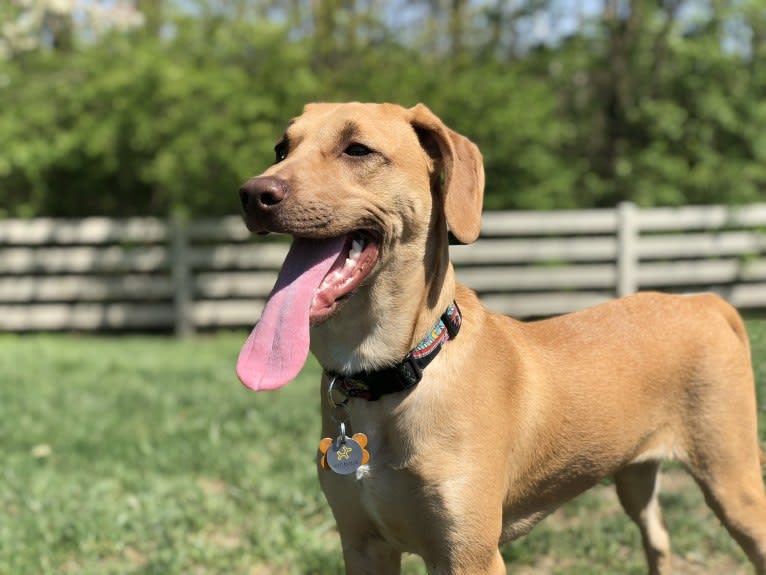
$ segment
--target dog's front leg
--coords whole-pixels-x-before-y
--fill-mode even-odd
[[[382,539],[375,537],[363,537],[359,534],[345,536],[341,533],[346,575],[399,575],[401,568],[401,553],[397,551]]]
[[[456,562],[453,557],[447,565],[441,561],[436,564],[427,563],[427,568],[429,575],[507,575],[505,563],[498,548],[488,556],[483,558],[474,556],[467,560],[458,559]]]
[[[335,518],[342,545],[346,575],[366,575],[370,574],[399,575],[401,568],[401,551],[385,540],[375,522],[370,518],[361,502],[360,485],[352,477],[337,475],[332,471],[320,469],[319,474],[320,483]]]

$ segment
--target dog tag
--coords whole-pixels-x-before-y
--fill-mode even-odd
[[[361,433],[356,433],[353,437],[349,438],[342,434],[334,441],[329,438],[324,438],[320,443],[319,449],[322,454],[321,465],[324,469],[328,468],[341,475],[353,474],[361,465],[366,464],[369,460],[369,452],[365,449],[367,442],[367,436]]]
[[[362,461],[362,449],[357,442],[350,438],[346,438],[345,443],[337,439],[330,447],[326,455],[328,464],[331,469],[338,474],[345,475],[353,473],[358,469]]]

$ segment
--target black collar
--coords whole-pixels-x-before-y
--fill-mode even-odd
[[[447,341],[456,337],[463,321],[457,303],[453,301],[423,340],[408,354],[403,361],[393,366],[372,372],[364,371],[349,375],[326,372],[333,384],[333,389],[350,398],[362,398],[372,402],[384,395],[404,391],[414,387],[422,378],[423,370],[436,356]]]

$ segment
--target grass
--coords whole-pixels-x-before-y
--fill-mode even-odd
[[[335,525],[316,482],[314,461],[319,429],[318,368],[312,361],[296,381],[276,393],[254,394],[238,385],[232,367],[244,333],[201,337],[187,343],[158,337],[0,336],[0,574],[160,574],[331,574],[343,572]],[[506,547],[503,553],[516,572],[531,574],[645,573],[637,531],[621,512],[612,489],[604,485],[575,500],[538,526],[530,535]],[[671,532],[678,573],[747,572],[743,556],[704,505],[697,489],[675,468],[666,476],[663,503]],[[749,323],[759,381],[766,387],[766,320]],[[405,560],[405,573],[424,573],[419,560]]]

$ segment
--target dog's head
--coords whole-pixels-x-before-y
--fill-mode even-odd
[[[379,305],[393,292],[411,292],[419,288],[404,289],[407,284],[424,286],[440,270],[429,269],[446,260],[447,226],[461,243],[473,242],[479,234],[484,182],[482,159],[477,147],[466,138],[452,131],[423,104],[408,109],[388,104],[307,104],[302,115],[292,120],[275,149],[275,164],[239,188],[245,223],[255,233],[279,232],[296,238],[259,324],[243,350],[237,372],[246,384],[257,389],[279,387],[294,376],[307,355],[309,326],[334,324],[336,333],[344,331],[352,316],[363,333],[365,311],[374,303]],[[423,294],[399,293],[400,298],[423,299]],[[302,360],[284,359],[295,355],[298,347]],[[263,357],[281,353],[273,362]],[[279,373],[276,379],[264,372]],[[279,348],[290,345],[289,352]]]

